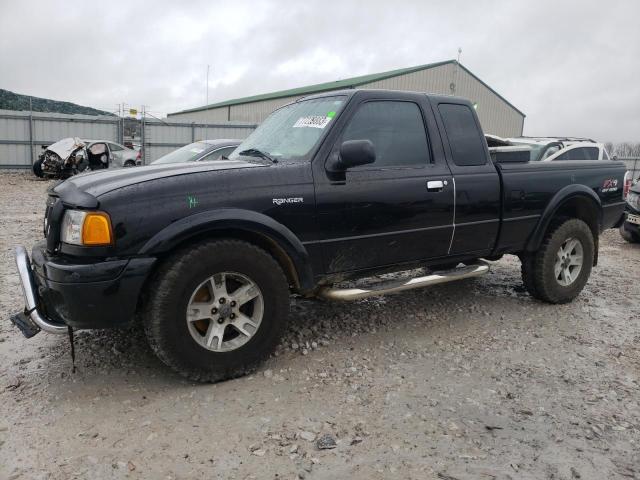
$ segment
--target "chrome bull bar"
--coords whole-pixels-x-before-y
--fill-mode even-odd
[[[12,317],[12,322],[21,329],[26,336],[33,336],[36,333],[40,330],[50,333],[59,334],[64,334],[68,332],[68,326],[52,321],[38,310],[37,294],[33,279],[33,273],[31,268],[30,259],[24,246],[18,246],[16,249],[15,260],[23,292],[25,303],[25,309],[23,313],[20,313]],[[26,327],[27,331],[32,332],[31,335],[27,335],[23,327]],[[31,324],[25,326],[25,322]]]

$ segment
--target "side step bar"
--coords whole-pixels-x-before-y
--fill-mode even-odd
[[[375,285],[370,288],[349,288],[343,289],[328,287],[324,287],[318,292],[318,296],[329,300],[348,301],[356,300],[370,297],[395,293],[407,290],[460,280],[480,276],[489,272],[489,265],[484,262],[444,271],[437,272],[424,276],[401,281],[395,280],[380,283]]]

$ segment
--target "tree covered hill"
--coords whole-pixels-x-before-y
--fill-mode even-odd
[[[0,109],[11,110],[19,110],[28,111],[30,108],[30,97],[32,104],[32,110],[35,112],[43,112],[73,114],[96,115],[112,115],[111,113],[92,108],[79,105],[69,102],[59,101],[43,98],[29,96],[15,93],[4,89],[0,89]]]

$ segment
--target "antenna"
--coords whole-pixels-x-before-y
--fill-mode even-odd
[[[460,59],[462,51],[462,50],[459,46],[458,51],[457,62],[460,63]]]

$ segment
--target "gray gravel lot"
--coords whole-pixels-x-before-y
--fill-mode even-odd
[[[22,298],[13,262],[13,246],[20,243],[30,246],[40,238],[47,182],[35,179],[29,172],[0,172],[0,479],[134,478],[339,479],[578,479],[640,478],[640,246],[625,244],[616,231],[607,231],[601,239],[600,261],[582,295],[570,305],[552,306],[532,300],[521,288],[519,261],[507,256],[482,278],[347,304],[302,300],[294,301],[289,330],[276,355],[252,376],[213,385],[196,385],[174,375],[153,356],[138,326],[124,331],[89,331],[76,334],[77,372],[72,374],[68,338],[41,334],[27,341],[8,321],[8,314],[22,307]]]

